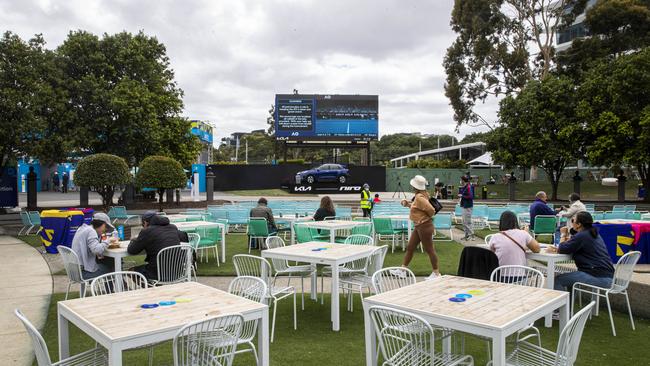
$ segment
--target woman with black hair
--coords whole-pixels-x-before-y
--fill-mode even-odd
[[[498,257],[500,266],[509,265],[518,265],[527,266],[526,251],[528,248],[533,252],[538,253],[540,249],[539,243],[533,238],[527,230],[520,230],[516,215],[511,211],[506,211],[501,214],[499,222],[499,233],[493,235],[489,241],[489,247]]]
[[[557,252],[561,254],[572,254],[573,258],[578,270],[574,272],[563,274],[556,276],[554,287],[557,290],[564,290],[571,291],[574,283],[579,282],[605,288],[610,287],[614,272],[614,268],[604,242],[597,230],[593,225],[593,218],[588,212],[583,211],[577,213],[570,221],[575,234],[569,239],[568,235],[563,234],[561,242],[557,248],[551,246],[547,250],[550,252]]]

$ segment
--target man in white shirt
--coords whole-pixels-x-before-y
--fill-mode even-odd
[[[106,240],[102,240],[102,236],[109,228],[111,232],[115,229],[111,224],[110,218],[104,213],[95,213],[90,225],[84,223],[76,232],[72,242],[72,250],[78,255],[82,268],[82,272],[84,279],[94,278],[114,271],[114,263],[111,258],[103,258],[102,255],[107,248],[109,244]]]

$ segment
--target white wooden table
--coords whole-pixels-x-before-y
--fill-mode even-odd
[[[114,258],[115,266],[115,271],[117,272],[122,271],[122,258],[126,257],[131,255],[127,251],[128,245],[131,241],[119,241],[120,248],[106,249],[103,254],[104,257],[110,257]]]
[[[171,214],[164,216],[167,217],[170,221],[170,222],[175,224],[180,222],[184,222],[188,219],[192,218],[196,218],[198,217],[202,219],[204,218],[205,214],[199,213],[195,214]]]
[[[392,220],[393,221],[401,221],[401,222],[405,221],[409,224],[407,224],[408,228],[408,235],[407,240],[411,238],[410,237],[412,232],[412,226],[413,224],[408,214],[403,214],[401,215],[378,215],[374,217],[379,218],[387,218]]]
[[[293,245],[295,242],[295,238],[294,223],[296,222],[312,220],[312,216],[309,216],[295,217],[295,215],[285,215],[281,216],[278,215],[274,216],[275,223],[284,221],[289,223],[290,227],[291,236],[290,237],[290,243]]]
[[[339,303],[339,266],[346,263],[369,256],[378,247],[363,245],[352,245],[321,242],[309,242],[278,248],[263,250],[261,254],[263,258],[278,259],[283,259],[311,264],[315,267],[317,264],[328,265],[332,267],[331,296],[331,313],[332,329],[337,332],[340,328]],[[317,275],[315,271],[311,278],[311,299],[317,299]],[[325,250],[313,251],[320,248],[325,248]]]
[[[560,309],[560,331],[566,324],[569,317],[569,293],[556,291],[453,276],[443,276],[434,280],[421,282],[395,290],[365,298],[363,302],[364,310],[366,361],[367,366],[375,365],[376,339],[369,313],[370,306],[384,306],[410,312],[420,316],[433,325],[487,337],[492,339],[493,365],[505,365],[506,353],[506,337],[514,333],[556,309]],[[466,293],[471,290],[483,290],[483,294],[459,303],[449,301],[455,294]],[[443,342],[443,352],[449,353],[451,349],[450,339],[446,338]]]
[[[221,229],[222,240],[221,244],[221,257],[222,263],[226,263],[226,249],[225,251],[226,243],[226,233],[227,229],[225,224],[221,223],[206,221],[189,221],[187,222],[178,222],[173,224],[179,229],[177,230],[186,231],[194,231],[200,227],[220,227]]]
[[[360,226],[368,225],[368,221],[359,221],[337,220],[326,220],[322,221],[315,221],[299,222],[295,225],[303,225],[310,228],[325,230],[329,230],[330,236],[330,242],[334,243],[336,236],[336,230],[342,230],[351,229],[355,227]]]
[[[557,264],[563,262],[572,261],[572,256],[568,254],[548,253],[544,247],[539,253],[534,253],[530,251],[527,251],[526,256],[527,259],[542,263],[546,265],[546,275],[545,288],[550,289],[554,289],[555,274],[557,270]],[[552,316],[548,315],[545,319],[545,327],[552,327]]]
[[[239,297],[196,282],[189,282],[121,293],[63,301],[57,303],[58,317],[59,359],[69,358],[69,323],[72,323],[108,350],[110,366],[122,366],[122,351],[128,349],[173,339],[176,333],[186,324],[222,314],[239,313],[243,315],[245,320],[259,319],[257,352],[262,365],[269,366],[269,347],[268,306]],[[140,305],[179,298],[192,300],[170,306],[162,306],[152,309],[142,309]]]

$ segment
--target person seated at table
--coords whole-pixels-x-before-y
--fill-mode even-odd
[[[539,191],[536,195],[535,201],[531,205],[529,210],[530,216],[530,229],[534,230],[535,217],[539,215],[556,215],[555,211],[547,205],[547,194],[543,191]]]
[[[491,251],[493,251],[498,257],[500,266],[509,265],[518,265],[527,266],[526,251],[528,249],[537,254],[540,250],[540,244],[532,237],[528,231],[520,229],[516,215],[511,211],[506,211],[501,214],[499,222],[499,233],[494,234],[490,239],[488,244]]]
[[[114,227],[111,224],[110,218],[104,213],[95,213],[90,224],[82,224],[77,230],[73,238],[71,248],[78,256],[82,269],[82,274],[84,279],[91,279],[114,271],[114,263],[113,258],[101,256],[108,247],[109,243],[106,239],[102,239],[103,234],[105,234],[107,230],[114,231]]]
[[[249,216],[252,218],[265,218],[267,221],[269,235],[274,235],[279,231],[274,220],[272,209],[268,206],[268,202],[266,198],[262,197],[258,201],[258,205],[250,210]],[[257,240],[254,240],[251,249],[257,249]]]
[[[570,221],[575,234],[570,238],[564,232],[558,247],[548,247],[546,250],[552,253],[556,252],[562,254],[571,254],[578,271],[556,275],[555,282],[554,286],[555,290],[563,290],[572,291],[574,283],[579,282],[605,288],[610,287],[614,273],[614,269],[605,244],[597,229],[593,225],[593,218],[588,212],[583,211],[576,214]]]
[[[189,239],[187,233],[178,230],[176,226],[171,224],[167,217],[159,215],[154,211],[148,211],[143,214],[141,218],[143,229],[135,239],[132,239],[128,246],[127,251],[130,255],[136,255],[144,251],[146,252],[145,264],[133,268],[132,270],[143,274],[147,279],[158,280],[157,275],[157,255],[163,249],[172,246],[180,245],[181,242],[188,243]]]
[[[570,229],[572,228],[571,219],[580,212],[586,211],[586,207],[580,200],[580,196],[576,193],[569,194],[570,207],[563,206],[561,211],[558,214],[559,216],[567,218],[566,228]]]
[[[320,206],[315,213],[313,217],[315,221],[323,221],[327,217],[332,217],[336,216],[335,208],[333,202],[329,196],[325,196],[321,198]]]

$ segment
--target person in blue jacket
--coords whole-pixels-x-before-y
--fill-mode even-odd
[[[462,209],[462,218],[463,222],[464,236],[461,240],[468,240],[474,237],[474,233],[472,227],[472,217],[473,203],[474,197],[471,184],[468,176],[462,176],[461,179],[462,186],[459,193],[460,200],[459,204]]]
[[[539,215],[556,215],[555,211],[547,205],[547,194],[543,191],[541,191],[536,194],[536,200],[531,205],[529,210],[530,216],[530,230],[534,230],[534,225],[535,217]]]

